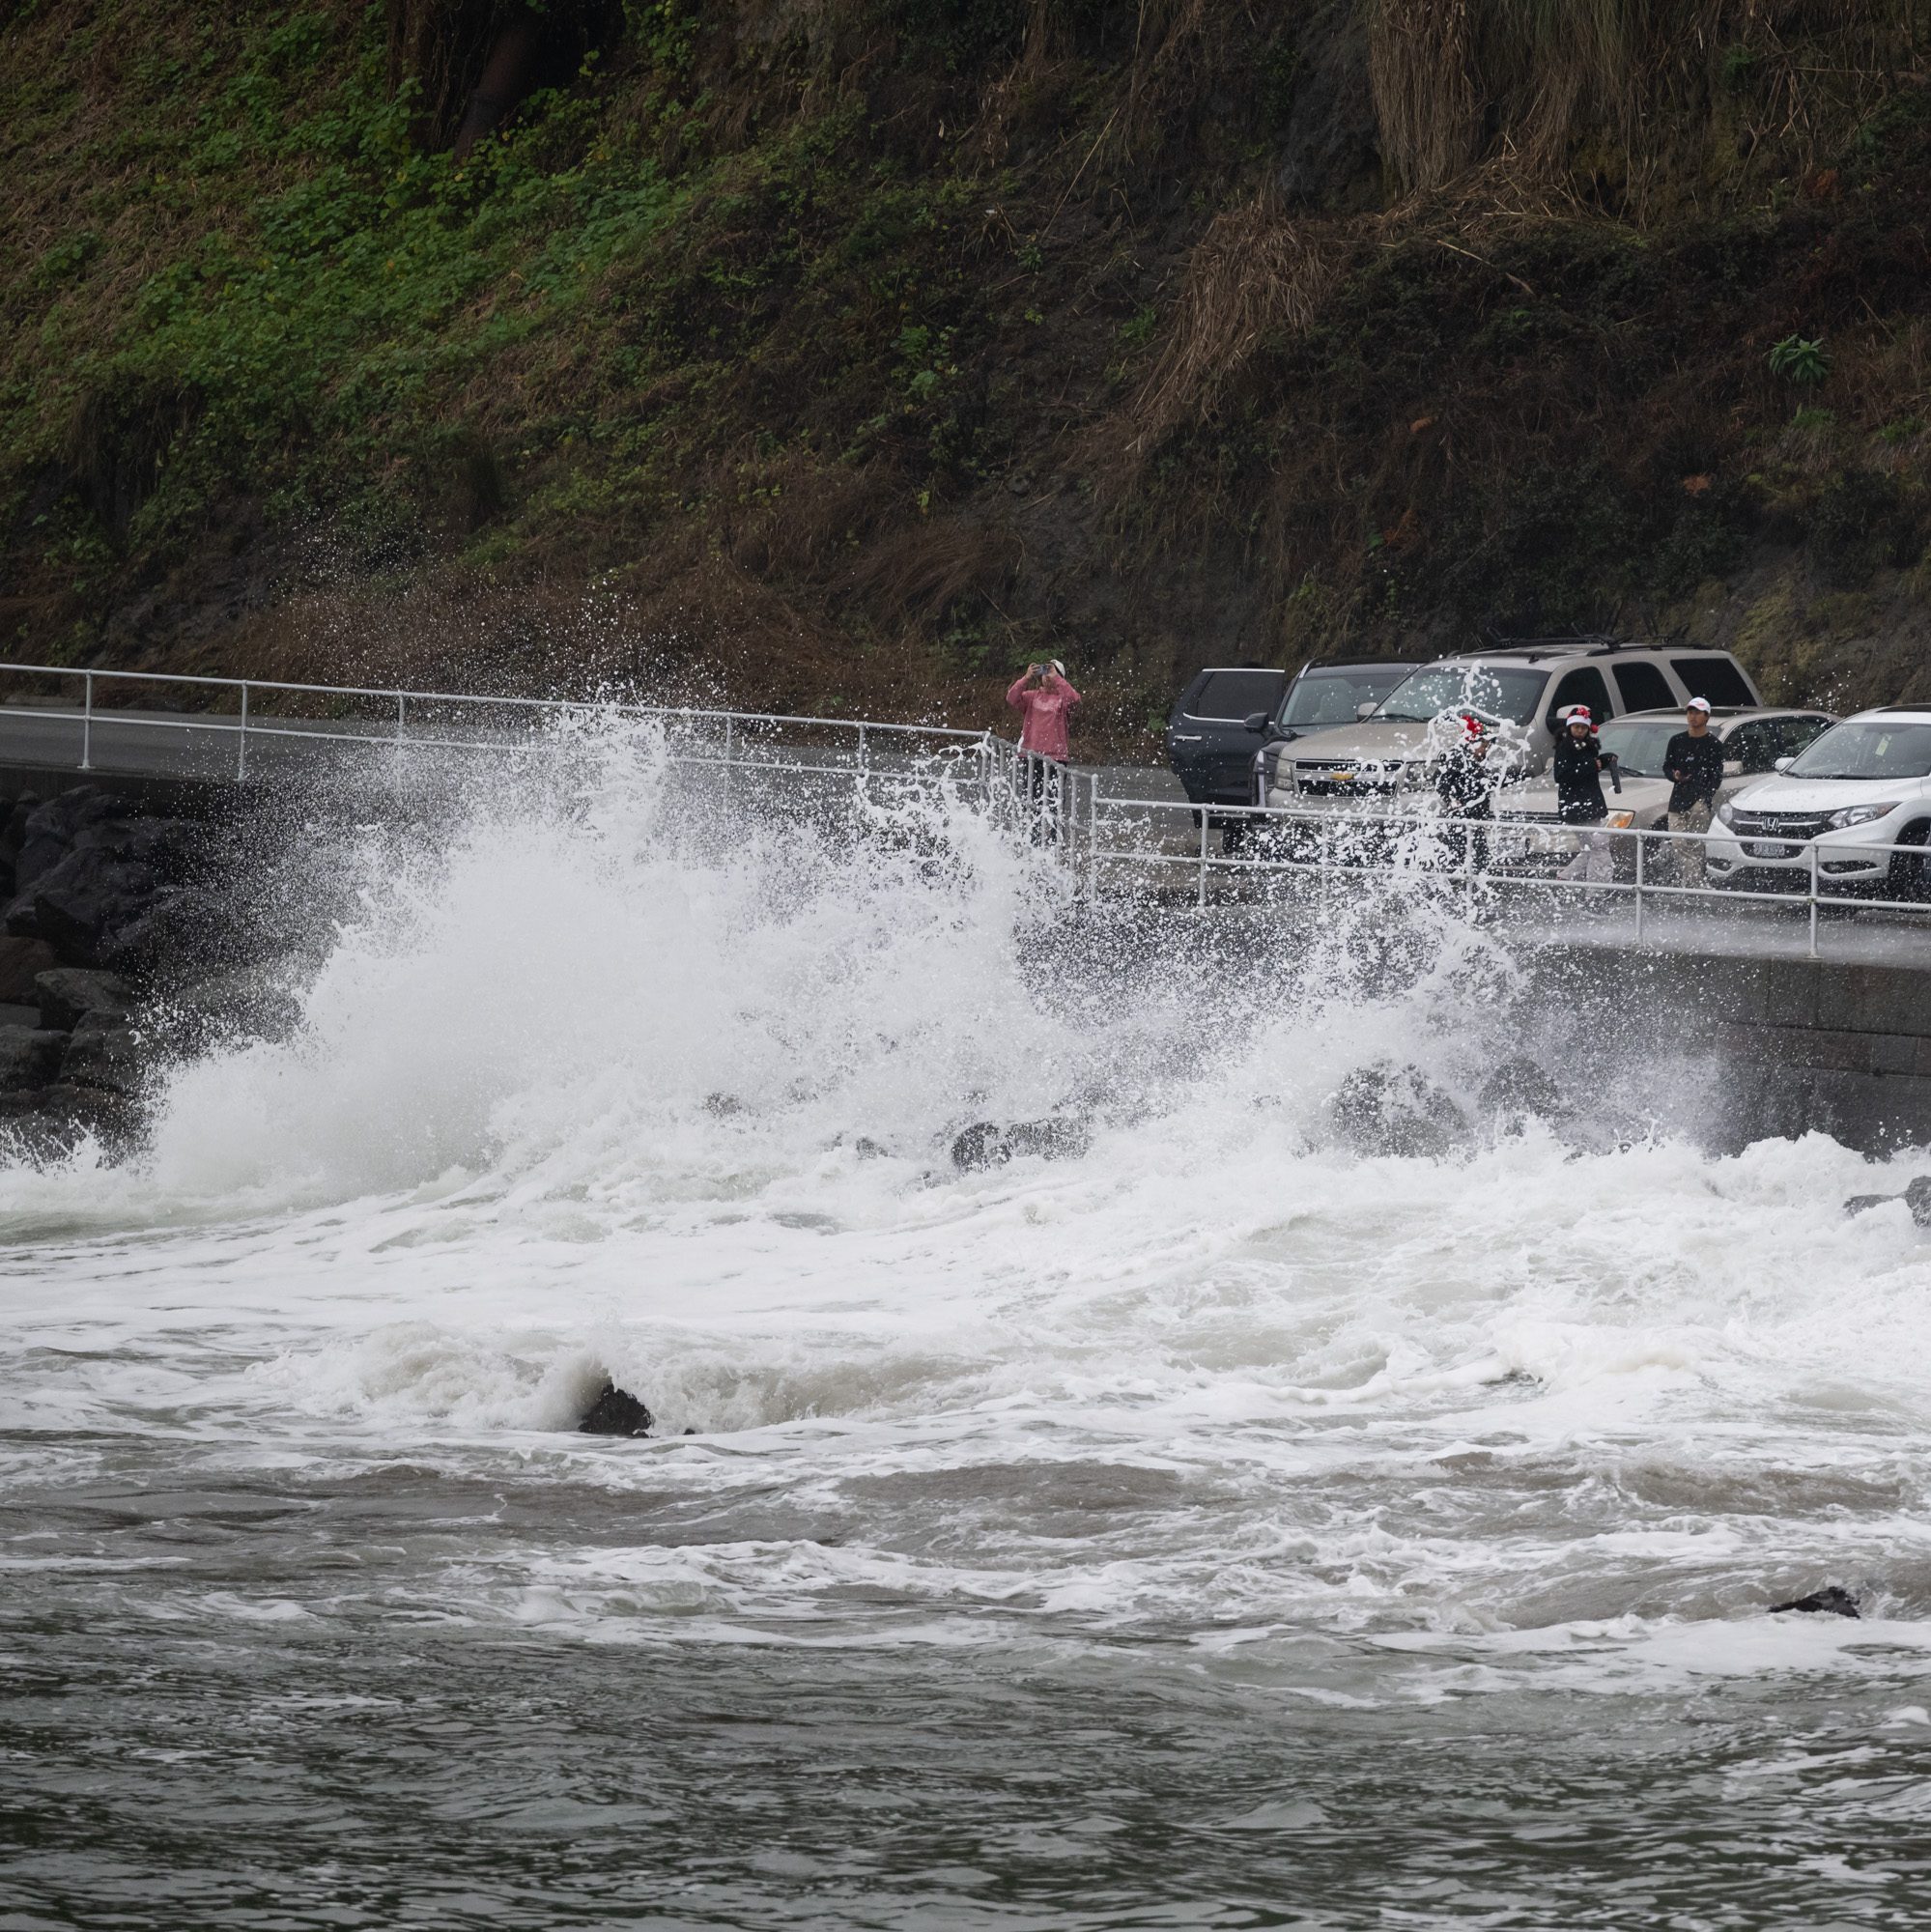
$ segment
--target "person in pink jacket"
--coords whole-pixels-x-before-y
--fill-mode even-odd
[[[1036,836],[1049,838],[1057,834],[1065,785],[1065,767],[1069,758],[1069,712],[1082,701],[1080,695],[1065,678],[1064,664],[1056,659],[1047,665],[1034,664],[1007,691],[1007,703],[1024,714],[1019,749],[1029,755],[1031,796],[1040,804],[1040,821]]]
[[[1025,713],[1020,739],[1021,750],[1064,763],[1069,759],[1068,713],[1082,701],[1080,695],[1065,678],[1063,662],[1056,660],[1047,665],[1034,664],[1008,690],[1006,703]]]

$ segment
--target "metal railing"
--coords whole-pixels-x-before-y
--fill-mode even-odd
[[[0,675],[80,684],[78,709],[0,703],[0,714],[80,725],[77,771],[100,770],[95,755],[102,734],[119,728],[190,734],[204,742],[233,738],[233,768],[213,775],[248,783],[251,749],[276,740],[303,746],[347,745],[362,749],[489,751],[554,749],[550,728],[561,722],[615,717],[658,722],[688,734],[669,752],[674,762],[821,776],[890,771],[910,755],[936,746],[969,753],[989,793],[993,740],[989,732],[945,726],[624,702],[498,696],[397,688],[327,686],[277,680],[66,668],[0,662]],[[96,701],[102,686],[116,692],[134,686],[184,688],[199,698],[231,698],[236,709],[175,714]],[[447,714],[458,710],[482,714],[490,727],[452,736]],[[285,706],[292,699],[329,709],[331,717],[301,719]],[[344,714],[352,705],[382,706],[382,716],[355,722]],[[835,762],[805,763],[806,752],[824,752],[829,738]]]
[[[1931,915],[1931,850],[1921,843],[1861,838],[1821,850],[1816,838],[1714,828],[1709,834],[1610,825],[1577,827],[1504,817],[1470,818],[1427,810],[1373,812],[1285,807],[1210,806],[1106,793],[1099,773],[1061,768],[1055,812],[1008,774],[1001,791],[1033,807],[1051,840],[1064,848],[1087,895],[1126,895],[1137,888],[1186,898],[1202,911],[1220,900],[1250,899],[1273,878],[1347,878],[1414,886],[1450,885],[1497,902],[1509,896],[1552,907],[1625,902],[1633,908],[1633,939],[1644,942],[1659,909],[1672,905],[1729,910],[1753,905],[1803,911],[1809,958],[1820,957],[1820,924],[1825,914],[1877,909],[1912,920]],[[1878,866],[1890,883],[1903,857],[1910,892],[1879,897],[1860,889],[1872,881],[1827,873],[1828,865]],[[1569,876],[1553,867],[1583,832],[1594,834],[1607,877]],[[1718,881],[1706,867],[1712,842],[1745,848],[1733,872],[1755,882]],[[1214,850],[1215,829],[1233,831],[1227,849]],[[1780,848],[1775,856],[1748,851],[1753,844]],[[1765,879],[1780,874],[1787,883],[1775,890]]]
[[[1638,942],[1660,904],[1803,906],[1810,957],[1818,957],[1821,915],[1840,909],[1931,914],[1931,897],[1864,896],[1826,878],[1824,867],[1845,854],[1914,861],[1919,892],[1931,896],[1931,852],[1919,844],[1860,838],[1830,854],[1796,835],[1678,833],[1638,827],[1589,827],[1607,844],[1608,878],[1567,878],[1543,864],[1579,829],[1519,819],[1452,817],[1432,810],[1394,811],[1198,804],[1108,793],[1101,773],[1031,753],[987,730],[724,709],[507,696],[173,673],[82,669],[0,662],[0,675],[80,684],[79,709],[0,705],[0,714],[79,724],[78,771],[94,771],[99,734],[121,727],[233,739],[233,767],[217,776],[250,782],[250,750],[273,742],[394,750],[546,751],[558,745],[557,724],[601,718],[649,720],[667,727],[670,762],[762,777],[800,776],[872,782],[923,778],[937,750],[971,775],[963,793],[1019,837],[1061,853],[1087,897],[1178,889],[1200,910],[1224,897],[1252,898],[1257,883],[1296,876],[1445,883],[1489,895],[1544,894],[1551,902],[1629,900]],[[1684,881],[1680,861],[1659,868],[1655,855],[1706,847],[1711,838],[1775,845],[1805,855],[1784,890]],[[146,685],[232,701],[234,709],[177,714],[97,703],[97,691]],[[452,735],[450,712],[481,714],[487,728]],[[351,705],[381,706],[381,716],[355,721],[343,714]],[[291,715],[290,702],[328,709],[320,719]],[[1213,850],[1214,831],[1233,828],[1229,847]]]

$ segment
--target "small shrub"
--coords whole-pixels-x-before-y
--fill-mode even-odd
[[[1822,384],[1829,376],[1832,364],[1822,338],[1805,338],[1793,333],[1775,344],[1769,354],[1769,365],[1773,374],[1782,377],[1798,386],[1814,386]]]

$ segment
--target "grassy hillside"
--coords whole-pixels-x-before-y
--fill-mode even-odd
[[[1093,688],[1092,724],[1128,745],[1198,663],[1575,627],[1664,630],[1735,645],[1777,695],[1842,704],[1930,693],[1931,440],[1931,7],[1918,0],[430,0],[192,9],[173,0],[0,0],[0,641],[27,659],[563,689],[640,675],[768,703],[988,716],[1012,667],[1050,649]],[[477,87],[510,112],[476,139]]]

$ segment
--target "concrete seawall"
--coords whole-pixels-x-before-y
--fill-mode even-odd
[[[1625,1029],[1627,1042],[1708,1049],[1727,1064],[1730,1094],[1742,1138],[1825,1131],[1847,1145],[1877,1153],[1907,1145],[1931,1145],[1931,968],[1872,961],[1743,956],[1729,950],[1638,949],[1611,943],[1553,941],[1523,949],[1532,1000],[1569,1006]]]

